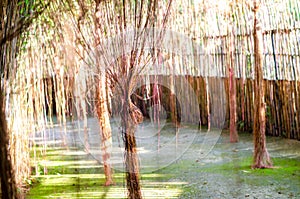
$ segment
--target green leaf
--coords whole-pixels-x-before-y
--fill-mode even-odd
[[[19,6],[23,4],[24,2],[25,1],[20,1],[16,4]]]

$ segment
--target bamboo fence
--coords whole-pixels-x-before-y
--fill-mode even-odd
[[[200,48],[196,49],[194,60],[197,70],[195,71],[185,71],[182,73],[192,84],[198,96],[200,111],[200,118],[203,124],[209,125],[208,120],[209,118],[219,126],[219,119],[209,116],[213,111],[212,102],[203,94],[208,92],[204,89],[214,89],[217,83],[220,87],[225,85],[227,96],[226,102],[229,101],[229,87],[227,63],[228,63],[228,40],[229,36],[226,28],[229,22],[233,20],[234,38],[234,57],[235,61],[234,66],[234,73],[236,78],[237,119],[239,130],[248,131],[252,131],[253,113],[253,79],[254,75],[253,68],[254,59],[253,38],[252,32],[253,28],[253,14],[251,10],[251,5],[244,1],[236,1],[233,7],[224,2],[218,6],[218,2],[209,4],[204,1],[198,4],[192,1],[186,4],[183,2],[178,4],[174,12],[178,13],[171,27],[190,36]],[[260,12],[264,42],[264,66],[265,94],[267,113],[267,134],[277,136],[281,136],[294,139],[300,139],[299,134],[299,83],[300,65],[299,40],[300,36],[299,31],[300,27],[299,2],[291,0],[277,2],[271,1],[263,1]],[[183,29],[182,24],[188,26],[191,24],[197,24],[193,27],[198,27],[198,33],[192,29]],[[186,15],[182,15],[181,7],[187,8],[191,6],[189,9],[195,11]],[[228,126],[229,116],[229,104],[226,103],[226,121],[225,126]],[[180,68],[191,68],[179,62]],[[194,81],[199,82],[195,87]],[[196,23],[202,21],[201,25]],[[206,105],[210,102],[210,107]],[[190,75],[194,78],[192,81]]]

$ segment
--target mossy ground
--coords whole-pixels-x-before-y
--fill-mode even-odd
[[[274,167],[271,169],[252,169],[252,144],[251,135],[247,134],[240,134],[240,142],[235,144],[229,143],[228,132],[223,132],[218,142],[210,153],[205,158],[199,159],[195,154],[198,146],[197,139],[190,147],[182,157],[164,168],[147,173],[141,174],[141,179],[143,194],[145,198],[297,198],[300,194],[300,155],[299,157],[300,143],[297,141],[292,141],[280,138],[268,138],[268,144]],[[66,149],[61,147],[52,148],[50,147],[47,152],[47,156],[43,157],[37,149],[37,162],[31,165],[38,164],[38,168],[39,175],[33,175],[31,189],[25,198],[126,198],[125,174],[119,171],[114,171],[115,186],[104,187],[105,178],[102,166],[90,155],[75,147]],[[43,175],[45,170],[48,175]]]

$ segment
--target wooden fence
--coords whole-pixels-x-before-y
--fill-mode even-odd
[[[221,127],[228,128],[229,124],[229,83],[228,78],[183,76],[175,76],[172,81],[176,82],[174,91],[177,99],[184,99],[176,101],[180,108],[180,115],[181,122],[190,122],[194,123],[201,122],[201,125],[207,126],[210,122],[211,127]],[[264,80],[265,88],[266,118],[266,131],[267,135],[280,136],[292,139],[296,139],[300,140],[300,82],[283,80]],[[245,131],[252,132],[254,115],[254,105],[253,101],[254,97],[254,83],[253,79],[247,79],[237,78],[236,83],[237,93],[236,91],[237,105],[237,127],[239,131]],[[172,103],[167,102],[169,98],[163,96],[170,95],[169,90],[166,85],[170,80],[170,76],[163,76],[161,75],[156,77],[158,84],[164,84],[164,89],[162,89],[162,103],[168,112],[172,109],[165,106]],[[199,117],[197,114],[196,108],[190,95],[195,95],[199,110]],[[190,85],[192,89],[187,89]],[[150,78],[154,79],[154,75]]]

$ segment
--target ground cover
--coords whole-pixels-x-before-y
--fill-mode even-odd
[[[200,132],[194,136],[192,142],[182,137],[183,142],[189,142],[188,146],[184,143],[178,142],[179,146],[184,146],[187,150],[179,151],[178,155],[169,154],[174,160],[166,162],[161,166],[151,167],[151,162],[155,165],[159,165],[160,158],[154,160],[152,155],[142,155],[141,164],[143,171],[141,177],[143,196],[147,198],[297,198],[300,194],[300,141],[274,137],[267,137],[267,145],[274,164],[274,169],[251,169],[253,148],[251,133],[240,133],[240,143],[229,143],[229,135],[228,131],[222,131],[212,149],[205,156],[201,156],[201,148],[211,145],[203,142],[203,136]],[[103,170],[100,157],[94,147],[98,146],[93,138],[94,146],[91,141],[91,153],[86,152],[79,132],[69,131],[67,135],[67,140],[72,140],[72,144],[67,147],[57,144],[48,146],[47,156],[43,158],[38,147],[37,156],[37,161],[31,164],[39,163],[38,175],[33,175],[31,181],[31,189],[25,198],[126,198],[125,176],[118,161],[114,172],[115,186],[105,187]],[[174,150],[167,151],[162,149],[167,138],[173,139],[171,127],[161,134],[161,152],[175,153]],[[182,127],[182,136],[186,136],[185,133],[194,128]],[[145,154],[150,153],[148,148],[144,147],[141,153]],[[157,136],[151,136],[152,141],[151,146],[157,141]],[[175,143],[170,141],[168,147]],[[61,140],[56,136],[56,141]],[[43,170],[45,165],[47,169]]]

